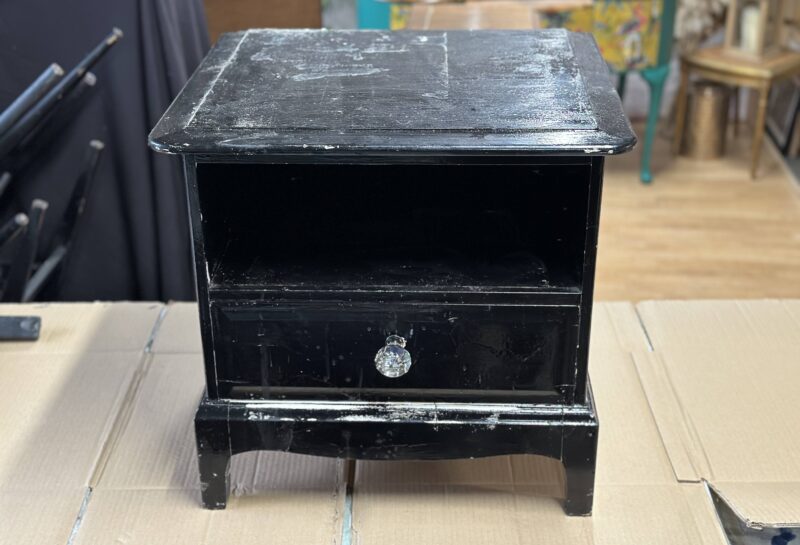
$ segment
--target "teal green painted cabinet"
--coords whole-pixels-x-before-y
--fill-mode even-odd
[[[619,94],[624,95],[626,77],[630,71],[639,72],[651,90],[649,109],[643,145],[640,175],[642,182],[649,184],[652,180],[651,163],[652,149],[664,86],[668,75],[672,49],[674,24],[677,0],[595,0],[591,5],[567,10],[547,11],[541,14],[542,27],[564,27],[574,31],[590,32],[594,35],[603,56],[610,67],[619,77]]]

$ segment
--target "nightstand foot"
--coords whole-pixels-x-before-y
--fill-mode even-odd
[[[195,426],[198,463],[202,501],[204,507],[208,509],[225,509],[230,489],[230,463],[231,455],[229,439],[229,428],[225,418],[215,410],[216,406],[204,404],[201,400],[195,419]]]
[[[565,468],[566,492],[564,507],[566,514],[572,516],[584,516],[592,514],[595,474],[598,430],[596,423],[592,426],[587,426],[579,428],[571,428],[565,431],[562,459]]]

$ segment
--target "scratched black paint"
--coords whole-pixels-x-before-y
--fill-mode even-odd
[[[565,510],[570,514],[591,513],[597,426],[588,380],[587,361],[603,156],[628,150],[636,143],[592,38],[562,31],[518,32],[436,32],[414,33],[257,30],[224,35],[149,136],[156,150],[184,154],[194,243],[207,388],[195,419],[204,506],[223,509],[227,498],[229,457],[248,450],[269,449],[349,458],[428,459],[520,453],[542,454],[562,460],[566,470]],[[372,359],[388,334],[405,336],[413,364],[405,376],[387,379],[375,369]]]
[[[578,307],[551,307],[496,305],[426,305],[410,303],[379,304],[306,302],[302,303],[273,302],[238,305],[222,301],[213,304],[214,332],[217,341],[218,386],[221,396],[258,398],[399,399],[501,400],[513,398],[518,402],[565,402],[565,390],[558,387],[574,379],[562,374],[563,362],[576,360]],[[389,334],[399,334],[407,339],[407,347],[413,357],[413,366],[407,375],[392,379],[379,374],[371,364],[376,352]]]
[[[362,153],[405,152],[443,154],[474,153],[538,155],[611,154],[630,150],[636,140],[621,110],[619,100],[591,36],[557,30],[492,32],[488,31],[409,32],[252,30],[223,35],[149,136],[154,149],[171,153],[256,155],[324,150],[330,156],[358,151]]]

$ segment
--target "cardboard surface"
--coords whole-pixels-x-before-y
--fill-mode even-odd
[[[141,352],[148,341],[154,325],[164,307],[161,303],[136,303],[132,302],[112,303],[95,302],[91,303],[64,303],[0,304],[0,315],[33,315],[42,317],[42,326],[39,340],[35,342],[0,342],[0,356],[10,353],[31,354],[35,353],[44,354],[64,353],[77,354],[89,352]]]
[[[37,544],[63,544],[67,543],[84,499],[83,495],[70,491],[22,490],[6,491],[0,490],[0,544],[6,545]]]
[[[337,516],[328,509],[330,491],[290,491],[272,490],[256,496],[232,497],[225,511],[209,511],[201,508],[199,492],[174,489],[158,490],[101,490],[94,492],[84,519],[73,543],[105,545],[114,543],[158,545],[183,544],[246,545],[253,544],[306,544],[335,543],[341,534]]]
[[[249,453],[232,458],[232,495],[226,511],[207,511],[200,507],[192,419],[204,384],[195,305],[107,304],[51,305],[35,309],[43,316],[43,336],[38,345],[0,346],[0,382],[13,385],[0,401],[0,428],[5,446],[0,452],[0,544],[217,543],[475,544],[507,542],[514,544],[724,544],[725,540],[703,480],[708,481],[752,526],[800,524],[800,463],[794,443],[797,415],[782,383],[793,383],[800,351],[800,301],[714,302],[596,304],[590,360],[590,374],[601,424],[594,513],[590,518],[568,518],[562,513],[563,471],[556,461],[530,455],[432,462],[357,462],[351,493],[346,490],[347,470],[342,461],[276,452]],[[21,314],[29,308],[0,305],[0,314]]]
[[[632,352],[649,350],[647,340],[632,304],[600,304],[595,309],[589,370],[600,422],[594,513],[590,519],[565,517],[560,502],[563,497],[563,470],[557,461],[535,456],[511,456],[471,460],[424,462],[358,462],[353,503],[353,542],[362,545],[424,542],[435,534],[439,543],[480,544],[486,543],[551,544],[724,543],[718,534],[704,532],[714,525],[713,510],[698,514],[700,522],[695,521],[691,502],[682,486],[675,481],[669,460],[636,373]]]
[[[795,431],[800,425],[800,415],[791,388],[800,378],[800,301],[718,301],[646,302],[637,307],[652,344],[652,353],[636,356],[637,367],[677,478],[687,482],[708,481],[740,516],[755,526],[779,526],[800,525],[800,442]]]
[[[160,324],[154,338],[151,351],[155,354],[195,353],[200,354],[202,350],[198,309],[196,303],[173,303],[168,306],[168,310]]]
[[[236,544],[263,543],[266,535],[270,543],[303,544],[332,542],[340,537],[344,497],[344,461],[274,452],[255,452],[234,456],[231,463],[231,498],[225,511],[211,511],[201,508],[194,439],[193,418],[204,387],[203,363],[200,353],[196,304],[171,304],[158,328],[140,380],[136,387],[129,407],[119,420],[117,437],[107,461],[99,470],[91,499],[74,541],[74,545],[115,543],[138,544]]]
[[[36,314],[42,317],[42,333],[39,341],[0,343],[0,383],[4,386],[0,400],[0,434],[2,441],[0,452],[0,544],[67,543],[86,497],[98,463],[106,454],[117,418],[140,366],[153,329],[163,305],[150,303],[82,303],[51,305],[0,305],[0,315]]]
[[[0,380],[5,390],[0,399],[0,425],[3,447],[0,451],[0,491],[23,490],[79,490],[88,485],[110,434],[116,417],[141,358],[139,353],[3,355],[0,365]]]

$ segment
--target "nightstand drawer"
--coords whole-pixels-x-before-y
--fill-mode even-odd
[[[561,401],[574,382],[580,307],[524,305],[309,302],[250,303],[218,301],[212,305],[217,379],[221,396],[264,398],[306,397],[376,399],[486,398],[516,396],[521,400]],[[404,374],[386,368],[402,356],[408,368]],[[384,347],[395,345],[377,357]]]

